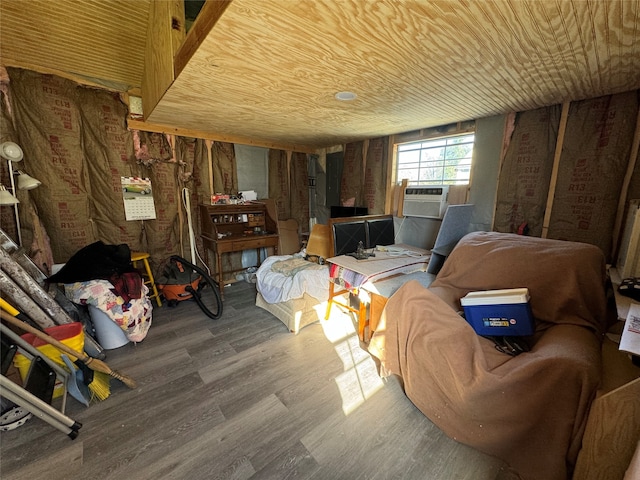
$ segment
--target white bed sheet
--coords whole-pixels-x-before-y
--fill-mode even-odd
[[[266,302],[271,303],[285,302],[291,299],[300,298],[306,293],[321,302],[328,300],[329,280],[329,269],[327,265],[314,265],[299,272],[292,276],[288,276],[272,271],[272,267],[275,262],[301,257],[297,255],[274,255],[266,258],[259,268],[256,274],[257,279],[256,287]]]

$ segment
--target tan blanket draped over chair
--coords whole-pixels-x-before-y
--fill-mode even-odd
[[[593,245],[489,232],[475,232],[462,239],[429,289],[416,282],[408,282],[390,298],[369,347],[370,352],[381,361],[381,374],[396,374],[402,378],[406,394],[421,411],[452,438],[503,459],[519,472],[523,479],[567,480],[576,461],[590,405],[600,380],[601,368],[600,347],[606,312],[604,255]],[[461,309],[459,299],[471,291],[521,287],[529,288],[536,329],[530,352],[512,357],[496,350],[492,341],[479,336],[458,313]]]

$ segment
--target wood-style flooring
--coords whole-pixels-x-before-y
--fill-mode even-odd
[[[431,479],[508,480],[516,477],[502,462],[448,438],[411,404],[395,379],[380,380],[373,361],[358,340],[351,316],[335,308],[331,319],[305,327],[298,335],[291,334],[279,320],[255,305],[255,286],[241,281],[225,288],[224,314],[217,322],[203,315],[193,301],[184,301],[174,308],[156,308],[147,338],[142,342],[107,351],[107,364],[133,377],[139,384],[133,391],[112,379],[110,397],[87,408],[69,396],[66,413],[84,425],[75,441],[36,417],[14,431],[0,432],[0,478],[7,479],[51,480],[224,479]]]

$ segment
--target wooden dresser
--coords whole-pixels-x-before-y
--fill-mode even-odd
[[[200,205],[202,238],[205,248],[205,261],[209,264],[207,251],[212,250],[216,254],[215,277],[219,284],[221,293],[223,296],[223,273],[233,273],[233,271],[223,272],[222,263],[222,255],[226,253],[254,249],[258,251],[258,263],[260,263],[260,249],[264,247],[272,247],[277,255],[279,237],[276,221],[270,216],[265,203],[257,202],[251,202],[244,204],[233,205],[229,204],[221,205]]]

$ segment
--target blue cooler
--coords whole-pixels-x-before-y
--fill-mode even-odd
[[[470,292],[460,300],[468,323],[473,327],[477,334],[485,336],[526,336],[534,334],[534,323],[529,302],[529,293],[527,287],[514,289],[494,290]]]

